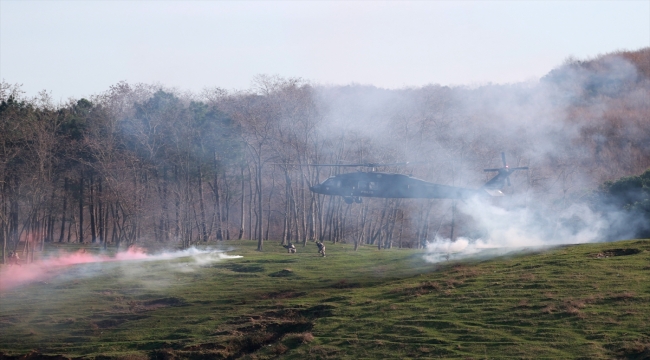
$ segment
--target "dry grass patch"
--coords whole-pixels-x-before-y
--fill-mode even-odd
[[[551,314],[555,312],[556,310],[555,306],[552,304],[548,304],[540,311],[545,314]]]
[[[285,291],[280,291],[267,293],[260,296],[260,298],[265,299],[288,299],[300,297],[301,297],[307,294],[304,292],[298,292],[290,290],[283,290]]]
[[[289,350],[289,347],[285,346],[285,345],[280,343],[280,344],[275,345],[272,350],[273,353],[277,355],[281,355],[285,353]]]
[[[641,250],[634,248],[627,248],[625,249],[613,249],[605,251],[590,255],[590,257],[599,259],[604,258],[606,258],[618,256],[626,256],[633,255],[637,254],[641,252]]]
[[[610,293],[608,297],[609,300],[620,301],[624,301],[631,300],[635,298],[636,298],[636,294],[634,292],[628,291],[623,291],[625,292],[614,294],[615,293]]]
[[[458,285],[462,285],[464,281],[459,279],[454,278],[450,278],[445,281],[446,285],[449,289],[453,289],[454,288]]]
[[[303,344],[311,343],[315,339],[312,333],[310,332],[304,332],[302,333],[290,333],[285,335],[282,340],[284,342],[292,343]]]
[[[453,270],[452,273],[454,273],[459,277],[466,279],[476,277],[483,274],[483,272],[478,270],[476,267],[473,267],[461,264],[457,264],[453,266]]]
[[[437,282],[425,281],[414,287],[401,288],[390,290],[391,293],[401,294],[409,296],[416,296],[416,297],[431,293],[432,292],[437,292],[443,290],[443,285]]]
[[[526,274],[522,274],[519,278],[520,281],[529,282],[534,281],[536,278],[534,274],[530,273],[524,273]]]
[[[650,359],[650,339],[640,339],[635,341],[627,342],[623,343],[622,347],[616,352],[621,358],[634,359]]]
[[[517,307],[524,308],[530,307],[530,305],[527,299],[522,299],[517,305]]]

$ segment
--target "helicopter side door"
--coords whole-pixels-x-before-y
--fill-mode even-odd
[[[360,196],[373,196],[379,189],[379,182],[377,181],[368,181],[362,180],[357,182],[357,189],[359,192]]]

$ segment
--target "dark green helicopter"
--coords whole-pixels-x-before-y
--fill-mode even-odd
[[[509,176],[517,170],[527,170],[529,167],[521,167],[509,168],[506,163],[505,154],[501,153],[503,168],[483,169],[487,172],[497,171],[497,174],[479,189],[470,189],[432,183],[403,174],[379,172],[373,170],[380,166],[408,165],[408,163],[376,164],[372,163],[364,164],[312,164],[308,166],[370,167],[372,171],[348,173],[332,176],[321,183],[310,187],[311,191],[318,194],[342,196],[345,202],[349,204],[362,202],[362,197],[390,198],[417,198],[440,199],[466,199],[478,195],[503,196],[501,190],[506,184],[510,185]]]

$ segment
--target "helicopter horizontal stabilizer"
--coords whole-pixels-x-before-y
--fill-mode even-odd
[[[496,189],[492,189],[484,188],[484,189],[490,196],[497,197],[504,196],[504,193],[500,190]]]

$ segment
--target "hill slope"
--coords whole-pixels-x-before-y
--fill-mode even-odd
[[[0,358],[9,359],[27,353],[103,359],[248,358],[415,358],[419,357],[502,358],[647,358],[650,354],[649,324],[650,320],[650,240],[637,240],[563,247],[545,251],[526,251],[490,260],[426,264],[421,253],[411,250],[378,251],[374,248],[362,248],[355,253],[349,245],[328,245],[328,257],[318,257],[316,247],[298,248],[297,255],[286,254],[279,245],[268,252],[255,252],[255,242],[236,242],[228,254],[241,254],[243,258],[209,262],[199,257],[180,257],[173,260],[139,261],[82,265],[57,270],[57,275],[39,283],[3,292],[0,299]]]

